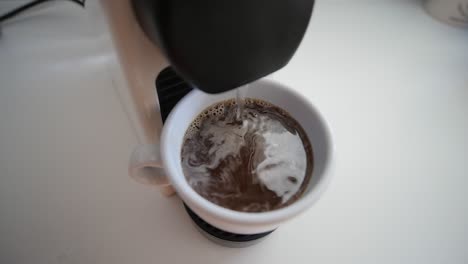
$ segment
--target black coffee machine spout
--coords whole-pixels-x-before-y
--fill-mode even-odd
[[[138,21],[146,34],[163,52],[177,73],[194,86],[208,93],[217,93],[227,91],[256,80],[278,70],[287,64],[300,44],[309,22],[315,0],[238,0],[234,1],[212,0],[195,1],[191,0],[132,0],[134,10]]]

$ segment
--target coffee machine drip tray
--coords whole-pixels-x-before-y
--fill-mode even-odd
[[[162,121],[164,123],[171,110],[177,103],[183,97],[192,90],[191,85],[186,82],[170,67],[165,67],[158,75],[155,82],[157,94],[159,102]],[[197,229],[206,237],[212,241],[221,245],[231,247],[246,247],[257,243],[275,230],[263,233],[246,235],[247,234],[236,234],[221,230],[211,225],[202,219],[197,215],[185,204],[184,205],[185,209],[193,221]]]

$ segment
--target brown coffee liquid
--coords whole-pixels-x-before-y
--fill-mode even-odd
[[[211,202],[230,209],[247,212],[260,212],[274,210],[288,205],[298,200],[305,190],[312,175],[313,165],[312,147],[302,127],[285,111],[267,102],[256,99],[246,98],[242,108],[238,108],[234,99],[221,102],[210,106],[193,121],[186,133],[181,153],[182,166],[187,181],[196,192]]]

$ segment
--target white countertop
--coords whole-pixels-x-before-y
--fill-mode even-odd
[[[419,1],[407,0],[381,1],[364,0],[354,1],[324,0],[317,3],[305,39],[290,64],[271,77],[303,92],[324,115],[331,127],[337,152],[337,166],[332,184],[321,200],[308,211],[275,231],[268,239],[253,247],[241,249],[224,248],[208,241],[193,227],[178,198],[164,198],[153,189],[135,183],[127,175],[128,157],[139,138],[117,88],[119,80],[112,76],[112,65],[117,63],[108,33],[95,2],[91,1],[85,11],[69,3],[56,3],[30,13],[4,25],[0,43],[0,263],[56,263],[65,264],[90,263],[361,263],[468,263],[468,59],[468,32],[439,23],[424,13]],[[0,1],[0,14],[20,1]]]

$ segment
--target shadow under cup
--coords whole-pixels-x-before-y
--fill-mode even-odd
[[[202,197],[191,188],[184,176],[181,164],[181,150],[185,133],[192,121],[204,110],[215,103],[236,97],[236,91],[231,91],[220,94],[207,94],[196,89],[192,91],[179,101],[166,120],[161,138],[161,154],[168,179],[186,205],[205,221],[217,228],[230,232],[240,234],[257,234],[271,231],[278,227],[281,223],[293,217],[306,209],[316,201],[327,185],[330,177],[330,170],[332,163],[332,148],[331,135],[325,122],[319,112],[300,94],[276,82],[261,80],[239,89],[244,89],[243,93],[246,97],[260,99],[271,103],[285,110],[300,123],[307,135],[312,145],[314,164],[312,175],[308,186],[301,198],[287,207],[267,212],[254,213],[233,211],[215,204]]]

